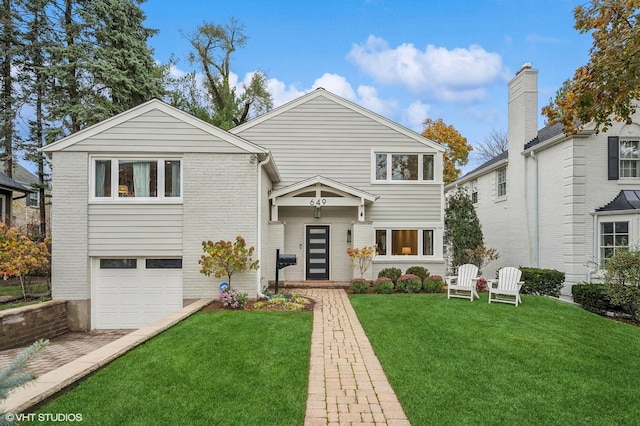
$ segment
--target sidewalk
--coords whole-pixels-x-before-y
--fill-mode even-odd
[[[305,426],[367,424],[410,425],[408,420],[398,400],[348,299],[346,292],[340,289],[296,289],[291,292],[312,298],[316,301],[314,312],[309,379],[309,387],[305,422]]]

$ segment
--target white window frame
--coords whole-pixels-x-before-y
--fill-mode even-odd
[[[618,146],[618,157],[619,179],[636,179],[640,178],[640,140],[636,139],[626,139],[624,140],[620,139]],[[631,151],[632,157],[623,157],[622,149],[624,144],[631,143],[636,144],[636,148]],[[629,176],[625,176],[623,171],[627,170],[631,170],[631,168],[623,168],[623,162],[630,163],[635,163],[635,175]]]
[[[507,186],[508,183],[507,178],[507,167],[503,167],[496,170],[496,197],[498,200],[502,200],[506,198],[508,193]],[[502,183],[504,186],[504,193],[500,194],[501,190],[500,190]],[[504,180],[501,181],[500,176],[503,172],[504,176]]]
[[[471,199],[474,204],[478,202],[478,179],[472,179],[470,183],[470,191]]]
[[[184,190],[183,179],[184,162],[182,158],[173,156],[168,157],[150,156],[126,156],[121,157],[105,156],[92,156],[90,159],[90,175],[89,184],[90,202],[96,204],[104,203],[107,204],[119,203],[126,204],[148,203],[169,204],[181,204],[183,201],[183,194]],[[118,165],[120,161],[148,161],[157,163],[156,178],[156,189],[159,196],[153,197],[120,197],[118,193],[119,175],[119,169]],[[165,173],[164,166],[166,161],[180,161],[180,196],[176,197],[168,197],[163,194],[165,189],[164,182]],[[111,161],[111,195],[107,197],[98,197],[95,195],[96,163],[98,161]]]
[[[378,254],[375,258],[381,260],[398,259],[402,259],[406,260],[411,259],[433,259],[437,258],[436,254],[440,251],[437,246],[438,236],[439,235],[437,226],[407,226],[398,225],[394,226],[376,226],[374,229],[374,235],[376,245],[378,231],[385,231],[385,237],[387,249],[387,254]],[[401,231],[403,230],[412,231],[417,231],[417,254],[399,255],[393,255],[391,246],[392,242],[392,231]],[[424,248],[423,239],[424,231],[432,231],[432,254],[428,255],[423,254],[424,252]]]
[[[371,183],[376,184],[427,184],[438,183],[441,178],[439,172],[438,174],[439,166],[438,154],[431,152],[400,151],[383,149],[381,150],[372,150],[371,161]],[[413,155],[418,157],[418,168],[417,175],[418,179],[414,180],[392,180],[392,155]],[[386,161],[387,167],[385,179],[377,179],[377,155],[386,155]],[[433,160],[433,179],[427,180],[423,179],[424,173],[424,156],[430,156]]]

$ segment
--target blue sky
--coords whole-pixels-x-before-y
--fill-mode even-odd
[[[175,72],[189,71],[193,68],[186,60],[191,46],[181,34],[192,32],[204,21],[225,24],[232,16],[242,23],[249,39],[246,47],[236,52],[232,60],[232,70],[240,82],[256,69],[265,72],[269,80],[269,89],[277,107],[317,87],[322,87],[418,132],[422,131],[422,123],[426,118],[441,119],[453,126],[473,145],[484,140],[493,129],[506,131],[507,115],[507,83],[526,61],[539,71],[539,107],[544,106],[576,68],[588,62],[591,35],[578,33],[574,28],[573,10],[581,0],[450,0],[446,1],[360,0],[279,0],[208,1],[204,0],[150,0],[142,6],[147,16],[146,26],[160,30],[150,41],[159,62],[166,63],[172,54],[180,60]],[[478,164],[472,153],[468,168]]]

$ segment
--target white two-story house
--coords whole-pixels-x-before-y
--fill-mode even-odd
[[[325,90],[320,88],[228,132],[225,132],[155,99],[57,142],[43,149],[52,158],[54,208],[52,212],[53,262],[53,299],[66,299],[74,329],[140,327],[196,298],[218,296],[220,280],[200,274],[201,241],[233,240],[241,234],[260,261],[260,269],[233,276],[232,287],[255,298],[275,279],[275,251],[297,255],[297,265],[280,270],[280,280],[344,282],[360,274],[354,271],[345,249],[378,244],[378,255],[368,277],[385,267],[426,266],[433,274],[444,274],[443,247],[443,219],[442,146]]]
[[[501,266],[527,266],[556,269],[566,273],[566,284],[562,292],[569,295],[571,284],[588,280],[598,264],[614,253],[617,248],[639,244],[640,237],[640,114],[635,115],[631,124],[615,122],[607,131],[595,132],[593,125],[587,125],[577,134],[568,136],[564,134],[560,125],[548,126],[538,130],[537,122],[540,111],[538,107],[537,71],[526,64],[508,84],[508,151],[484,164],[447,186],[446,192],[461,186],[466,187],[474,202],[483,229],[486,245],[499,250],[500,258],[485,268],[485,274],[491,277]]]

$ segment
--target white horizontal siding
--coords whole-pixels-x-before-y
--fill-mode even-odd
[[[66,148],[67,151],[103,152],[107,153],[152,152],[180,153],[185,152],[212,152],[241,153],[245,151],[192,125],[177,119],[161,111],[154,110],[117,125]]]
[[[321,175],[380,196],[373,206],[367,208],[367,220],[393,220],[402,219],[425,220],[441,220],[442,210],[442,184],[377,184],[371,182],[372,151],[377,149],[389,152],[431,152],[439,158],[438,153],[426,145],[418,142],[390,127],[323,97],[318,97],[238,133],[238,135],[270,150],[273,154],[280,171],[282,180],[275,189],[295,183],[316,175]]]
[[[137,255],[150,257],[155,256],[182,256],[182,205],[129,205],[117,204],[111,205],[99,204],[89,206],[89,256]]]

